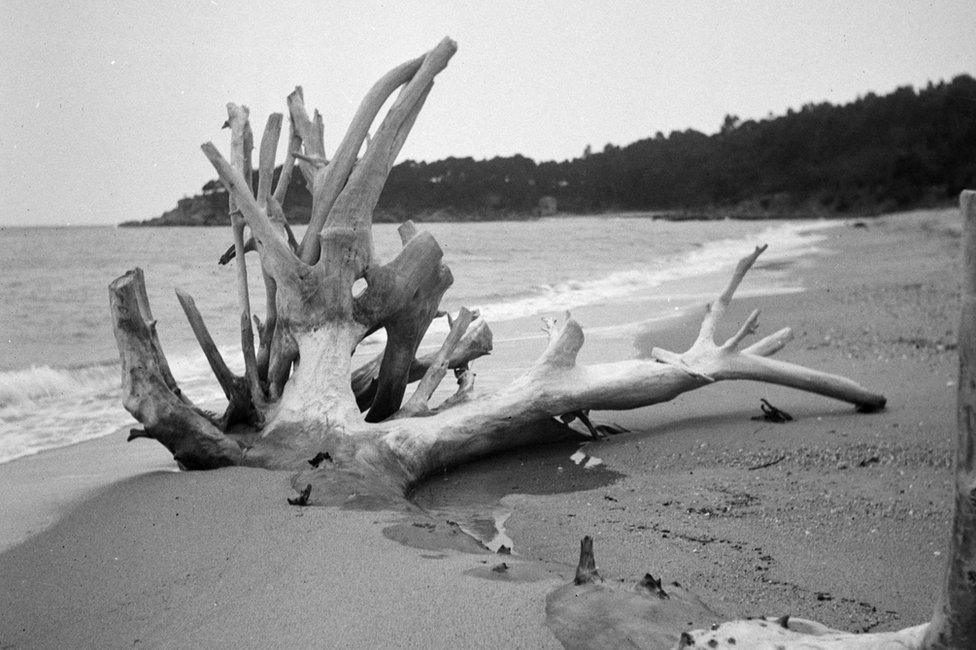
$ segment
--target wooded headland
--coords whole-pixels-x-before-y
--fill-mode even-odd
[[[812,104],[758,121],[727,115],[718,132],[711,135],[692,130],[656,134],[625,146],[607,145],[599,152],[587,146],[579,158],[539,163],[520,155],[480,160],[453,157],[433,162],[404,161],[392,169],[373,218],[375,222],[503,220],[567,213],[655,211],[663,218],[790,218],[867,215],[953,203],[962,189],[976,184],[976,78],[962,74],[949,82],[930,83],[924,88],[901,87],[883,97],[870,93],[845,105]],[[227,193],[217,180],[210,180],[198,195],[181,199],[175,208],[149,221],[128,221],[121,226],[229,225]],[[307,223],[311,202],[302,174],[294,174],[284,208],[290,223]]]

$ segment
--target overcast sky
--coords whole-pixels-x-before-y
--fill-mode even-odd
[[[364,91],[388,69],[427,50],[447,35],[458,41],[459,51],[438,81],[402,153],[401,159],[433,160],[453,155],[481,158],[520,153],[539,160],[577,158],[588,143],[597,151],[609,142],[620,145],[661,132],[693,128],[712,134],[726,113],[757,119],[811,102],[847,102],[870,91],[882,94],[900,86],[976,73],[976,0],[905,1],[629,2],[501,2],[243,2],[226,0],[93,2],[0,0],[0,168],[4,181],[0,225],[108,224],[156,216],[215,176],[198,147],[210,139],[226,151],[228,132],[220,130],[228,100],[248,104],[258,134],[268,113],[285,111],[284,98],[297,83],[305,87],[306,104],[324,113],[327,152],[336,146]]]

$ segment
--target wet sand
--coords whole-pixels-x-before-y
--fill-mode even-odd
[[[959,223],[956,210],[888,216],[828,230],[827,254],[754,270],[807,291],[736,301],[728,331],[755,306],[762,306],[761,333],[792,325],[797,336],[779,357],[850,377],[887,395],[890,406],[880,414],[858,414],[846,404],[786,389],[748,382],[724,382],[682,396],[670,403],[623,413],[593,413],[593,419],[622,425],[632,432],[589,444],[581,451],[603,462],[588,469],[570,459],[579,446],[519,450],[433,478],[412,495],[420,508],[403,513],[288,507],[289,475],[241,468],[194,474],[169,472],[155,451],[126,457],[123,434],[19,461],[0,468],[2,521],[29,521],[32,501],[46,515],[1,536],[14,542],[61,512],[57,523],[0,555],[0,645],[34,647],[244,645],[559,647],[545,616],[546,594],[571,579],[580,537],[594,536],[598,564],[606,577],[636,579],[646,572],[682,583],[723,615],[792,614],[852,631],[896,629],[928,620],[941,573],[949,522],[950,448],[954,423],[956,302],[958,298]],[[630,332],[599,329],[661,308],[660,303],[635,300],[633,305],[594,306],[573,315],[595,329],[580,358],[586,363],[646,354],[652,344],[680,351],[694,339],[699,314],[649,323],[635,344]],[[496,328],[497,352],[476,367],[488,386],[540,352],[542,339],[518,336],[519,329],[538,330],[526,320]],[[515,549],[511,557],[480,551],[461,528],[490,541],[499,524]],[[788,425],[756,421],[761,397],[795,416]],[[72,480],[102,459],[111,464],[101,478]],[[78,490],[98,490],[77,504]]]

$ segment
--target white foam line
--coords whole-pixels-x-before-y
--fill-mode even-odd
[[[554,287],[547,287],[543,294],[513,300],[475,306],[488,321],[497,322],[513,320],[535,314],[564,311],[607,300],[619,300],[671,282],[721,272],[735,265],[749,248],[759,243],[767,243],[770,247],[764,261],[779,261],[823,252],[816,244],[825,238],[819,231],[838,226],[833,222],[808,222],[773,226],[760,233],[743,238],[719,240],[706,243],[698,248],[664,261],[662,268],[651,266],[614,272],[604,277],[591,280],[568,280]],[[436,326],[446,328],[446,323]]]

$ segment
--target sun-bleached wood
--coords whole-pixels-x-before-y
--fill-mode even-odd
[[[832,629],[817,622],[800,618],[788,617],[784,623],[781,619],[769,617],[734,621],[719,624],[708,630],[697,630],[685,633],[676,647],[680,650],[688,648],[707,648],[719,650],[740,650],[744,648],[763,650],[906,650],[924,647],[923,640],[928,624],[923,624],[896,631],[858,634]],[[962,649],[967,646],[955,646]]]
[[[450,358],[475,316],[470,311],[462,307],[456,319],[453,319],[450,330],[441,347],[434,356],[413,394],[396,413],[395,417],[406,417],[415,416],[429,411],[428,401],[441,382],[448,369]]]
[[[750,379],[783,385],[854,403],[859,410],[868,412],[884,408],[886,401],[884,397],[870,391],[847,379],[788,363],[766,358],[784,347],[793,335],[787,327],[738,352],[743,339],[755,332],[758,326],[759,311],[755,310],[747,317],[736,333],[721,345],[714,341],[717,326],[729,306],[737,288],[758,257],[766,250],[766,246],[760,246],[738,263],[728,285],[716,301],[707,306],[697,339],[689,350],[680,355],[657,348],[652,349],[652,357],[663,363],[669,364],[704,382],[711,382],[720,379]]]
[[[468,328],[458,343],[450,352],[447,362],[447,367],[463,375],[468,365],[474,360],[490,353],[492,348],[492,333],[485,320],[479,316]],[[380,366],[386,351],[380,353],[352,372],[352,386],[361,410],[367,410],[375,396]],[[408,376],[408,383],[412,383],[422,378],[431,364],[435,362],[438,353],[434,352],[413,359]]]
[[[233,194],[229,198],[229,206],[236,258],[238,303],[240,307],[240,318],[241,344],[245,365],[245,375],[251,394],[252,402],[260,409],[265,404],[265,396],[258,374],[248,286],[248,276],[245,258],[244,223]],[[249,122],[249,108],[228,103],[227,108],[228,117],[227,124],[231,131],[231,164],[250,191],[251,169],[251,152],[253,148],[253,139]]]
[[[240,421],[256,425],[258,415],[255,411],[246,380],[231,372],[214,342],[192,297],[184,291],[178,288],[176,294],[193,332],[228,402],[228,406],[218,424],[224,430]]]
[[[885,398],[849,380],[784,362],[776,362],[758,354],[737,351],[734,345],[718,345],[701,336],[687,353],[679,355],[656,350],[655,359],[588,365],[576,364],[576,356],[584,341],[583,330],[568,314],[562,324],[549,324],[549,343],[536,363],[509,386],[415,422],[409,430],[392,430],[383,437],[396,455],[411,456],[406,463],[418,478],[440,468],[456,465],[478,455],[529,443],[547,441],[554,432],[549,429],[526,435],[532,424],[543,418],[584,410],[622,410],[657,404],[718,380],[747,379],[803,388],[854,404],[861,410],[875,410],[884,406]],[[759,253],[753,253],[742,261],[722,299],[728,304],[736,287]],[[715,327],[723,310],[709,309],[705,330]],[[764,344],[755,350],[768,355],[778,350],[782,335],[777,332],[777,345]]]
[[[522,445],[579,436],[566,427],[533,427],[555,416],[587,409],[609,410],[634,408],[667,401],[682,393],[725,379],[751,379],[796,385],[794,374],[811,372],[803,367],[783,363],[778,374],[769,373],[767,366],[738,359],[747,353],[699,339],[693,347],[695,364],[706,368],[707,373],[655,360],[635,360],[586,366],[575,363],[577,354],[584,341],[582,329],[571,317],[550,328],[550,339],[537,362],[509,385],[492,393],[472,398],[422,417],[393,418],[374,423],[362,421],[352,388],[349,355],[368,328],[353,319],[352,296],[341,310],[345,317],[296,336],[303,360],[299,363],[259,441],[252,444],[244,453],[243,463],[274,467],[295,467],[296,459],[328,449],[340,470],[346,461],[357,470],[383,474],[402,491],[432,472],[489,453]],[[832,387],[832,396],[860,406],[883,404],[884,398],[844,379],[820,373]],[[300,427],[303,436],[286,444],[285,434]],[[262,440],[273,439],[275,449],[262,449]]]
[[[289,149],[289,154],[293,157],[304,177],[310,192],[322,181],[319,173],[323,171],[327,163],[324,147],[324,138],[320,138],[320,133],[315,122],[310,119],[304,104],[304,95],[302,87],[298,85],[287,99],[287,103],[291,120],[291,124],[298,139],[291,143],[293,147]]]
[[[306,460],[324,452],[331,456],[329,474],[306,476],[313,485],[312,504],[334,486],[340,474],[400,495],[431,472],[514,446],[584,437],[557,418],[591,410],[627,409],[659,403],[718,380],[750,379],[800,387],[850,402],[863,410],[882,408],[885,398],[849,380],[769,358],[790,340],[788,328],[739,349],[757,327],[758,314],[750,315],[732,338],[720,345],[713,342],[716,326],[729,309],[735,290],[764,248],[745,257],[734,271],[729,285],[706,314],[697,341],[682,355],[655,349],[655,358],[586,366],[575,361],[584,340],[582,327],[569,315],[548,325],[549,339],[538,360],[511,384],[488,394],[477,394],[469,362],[491,350],[490,330],[484,320],[462,309],[440,351],[418,359],[418,349],[453,278],[435,238],[409,221],[400,228],[402,248],[391,261],[376,260],[371,237],[372,213],[390,170],[434,83],[457,49],[447,38],[429,52],[394,68],[370,89],[331,161],[326,164],[320,117],[309,118],[300,88],[289,96],[290,148],[277,188],[270,190],[274,143],[279,138],[281,120],[272,116],[262,138],[257,188],[250,187],[249,128],[246,107],[228,105],[232,144],[229,162],[211,142],[201,147],[229,194],[233,211],[246,377],[256,418],[251,426],[204,428],[204,438],[224,436],[226,449],[236,449],[234,463],[256,466],[308,470]],[[280,214],[286,172],[298,157],[323,163],[314,169],[313,220],[300,245],[294,244]],[[246,297],[245,228],[250,231],[266,283],[268,313],[258,323],[261,355],[255,355],[246,335],[252,320]],[[384,328],[387,340],[382,355],[353,372],[352,355],[365,336]],[[454,368],[458,381],[457,393],[439,405],[427,404],[448,369]],[[171,423],[150,418],[145,437],[170,436]],[[379,109],[399,89],[384,119],[372,130]],[[230,381],[213,353],[207,356],[227,385]],[[412,397],[404,401],[408,385],[419,380]],[[192,438],[202,434],[191,426],[183,435]],[[214,466],[226,464],[226,452],[215,459]],[[116,321],[117,335],[124,335],[124,322]],[[133,411],[137,418],[145,417],[145,408]],[[354,291],[355,282],[365,282],[365,289]]]

